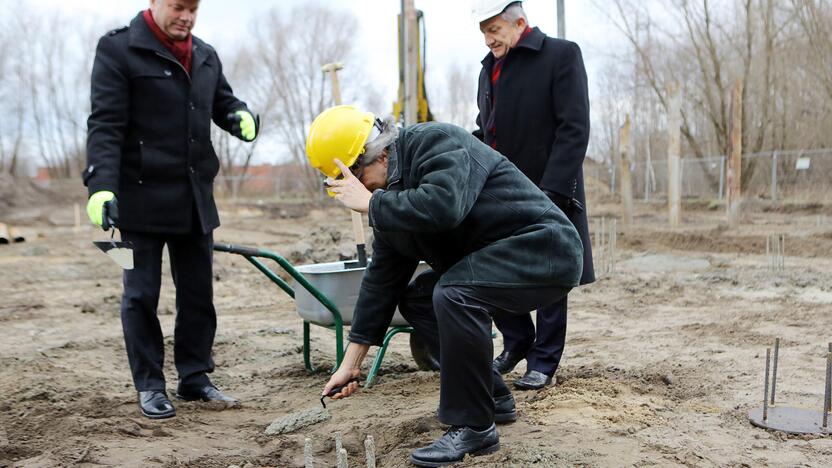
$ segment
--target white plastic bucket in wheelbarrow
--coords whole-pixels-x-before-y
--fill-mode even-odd
[[[365,268],[355,266],[355,261],[312,264],[295,267],[307,280],[336,306],[341,314],[344,326],[351,324],[362,278]],[[292,285],[295,292],[295,301],[298,314],[305,320],[319,325],[330,326],[335,324],[332,313],[301,285],[293,280]],[[397,309],[390,326],[404,326],[409,325]],[[425,263],[421,261],[413,277],[429,268]]]

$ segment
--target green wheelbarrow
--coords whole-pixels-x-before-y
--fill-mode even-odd
[[[215,243],[214,251],[225,252],[242,256],[287,294],[295,300],[297,311],[303,321],[303,357],[306,370],[311,373],[317,371],[312,364],[310,342],[311,324],[335,330],[335,343],[336,369],[341,365],[345,350],[343,332],[344,327],[351,324],[354,309],[364,268],[359,266],[357,262],[338,262],[304,265],[296,267],[283,257],[267,250],[251,247],[219,243]],[[393,337],[400,333],[409,333],[411,353],[419,369],[424,370],[433,370],[426,348],[416,335],[412,335],[413,329],[397,311],[385,336],[366,379],[365,388],[369,388],[373,385],[388,347]],[[291,286],[264,263],[262,259],[270,259],[290,275],[293,280]],[[428,268],[425,264],[421,263],[415,275]]]

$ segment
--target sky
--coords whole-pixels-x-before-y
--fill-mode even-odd
[[[355,36],[356,46],[361,63],[345,65],[345,74],[351,65],[372,70],[376,89],[382,92],[385,102],[393,102],[398,86],[397,31],[396,18],[401,6],[401,0],[201,0],[196,27],[193,33],[214,46],[222,58],[224,45],[228,49],[247,39],[246,35],[253,18],[272,8],[287,11],[295,7],[315,3],[350,12],[358,18],[360,27]],[[431,89],[442,89],[449,65],[460,64],[475,87],[481,60],[488,51],[477,24],[471,18],[471,0],[414,0],[415,6],[424,12],[427,41],[427,71],[426,84],[430,98]],[[595,4],[605,4],[605,0],[565,0],[566,38],[577,43],[582,49],[589,79],[590,99],[595,93],[603,62],[623,50],[623,41],[607,16]],[[34,11],[58,9],[67,18],[90,21],[101,25],[102,35],[109,29],[128,23],[140,9],[148,8],[149,0],[25,0]],[[531,24],[553,37],[557,31],[556,0],[524,0],[524,8]]]

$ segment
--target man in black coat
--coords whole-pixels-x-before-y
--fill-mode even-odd
[[[564,212],[580,234],[583,245],[583,269],[580,285],[595,281],[587,218],[582,167],[589,138],[589,107],[586,75],[579,47],[575,43],[548,37],[537,28],[529,28],[521,2],[489,0],[475,12],[490,52],[482,61],[477,100],[479,111],[475,135],[508,158]],[[530,315],[498,315],[494,320],[504,339],[504,350],[493,362],[499,373],[508,373],[525,357],[528,371],[514,385],[521,389],[538,389],[550,384],[561,358],[565,344],[567,313],[567,297],[537,311],[537,331]]]
[[[347,162],[334,161],[343,178],[326,180],[337,201],[356,211],[367,213],[374,232],[373,257],[363,276],[343,363],[323,389],[324,396],[334,390],[336,399],[355,393],[362,361],[371,345],[380,345],[398,304],[406,319],[440,356],[440,390],[439,419],[452,428],[432,445],[415,450],[409,460],[418,466],[440,466],[460,461],[466,454],[479,455],[499,450],[499,438],[494,423],[516,420],[514,400],[499,374],[492,369],[491,316],[496,313],[523,313],[559,300],[578,282],[582,268],[582,250],[578,233],[562,212],[507,159],[457,126],[438,123],[416,124],[399,131],[391,120],[378,124],[381,133],[366,144],[373,115],[361,113],[346,105],[326,110],[312,124],[306,150],[314,166],[321,168],[335,157]],[[433,304],[418,311],[404,305],[413,290],[427,288]],[[430,282],[424,274],[408,285],[420,259],[431,265]],[[543,262],[538,259],[540,251],[555,252]],[[333,177],[335,171],[321,169]]]
[[[124,271],[121,316],[128,359],[143,416],[156,419],[174,416],[176,412],[165,391],[163,334],[156,313],[160,290],[163,246],[167,245],[176,292],[176,323],[174,335],[174,359],[179,376],[178,399],[212,401],[233,406],[237,401],[216,389],[206,375],[214,370],[212,347],[217,322],[212,295],[212,231],[220,225],[213,195],[213,182],[220,165],[209,138],[211,121],[247,142],[256,138],[256,122],[244,103],[235,97],[222,72],[222,64],[213,48],[191,34],[200,0],[151,0],[149,9],[139,13],[129,25],[107,33],[98,43],[91,79],[91,113],[88,120],[87,167],[82,177],[90,195],[87,210],[92,222],[101,227],[104,207],[118,204],[118,224],[123,240],[133,243],[134,269]]]

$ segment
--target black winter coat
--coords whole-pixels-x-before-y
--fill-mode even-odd
[[[559,208],[509,161],[460,127],[439,123],[423,123],[404,128],[388,154],[388,187],[372,194],[369,213],[370,222],[374,229],[373,258],[363,277],[349,338],[352,342],[376,345],[380,344],[403,293],[420,260],[426,261],[440,276],[441,285],[478,285],[508,288],[544,286],[560,286],[568,289],[578,284],[582,269],[582,248],[578,232]],[[553,252],[542,257],[540,252]]]
[[[119,228],[132,231],[159,233],[187,233],[196,225],[205,233],[219,226],[219,219],[213,195],[213,181],[219,169],[219,161],[210,140],[210,120],[228,132],[232,126],[225,116],[237,110],[247,109],[246,104],[235,97],[222,72],[222,66],[215,49],[193,36],[192,69],[189,77],[184,68],[154,36],[140,13],[128,26],[112,31],[99,40],[91,77],[91,113],[88,120],[87,167],[82,177],[90,195],[103,189],[115,192],[119,205]]]
[[[554,199],[573,223],[580,234],[584,250],[584,268],[580,284],[592,283],[595,279],[591,252],[582,167],[588,144],[590,127],[587,79],[580,49],[576,43],[548,37],[536,27],[505,56],[496,91],[492,89],[490,77],[495,61],[491,52],[483,59],[477,98],[479,113],[475,135],[490,146],[496,137],[496,149],[510,160],[528,177],[543,190],[555,194]],[[496,136],[486,130],[492,111],[492,101],[496,98],[494,112]]]

